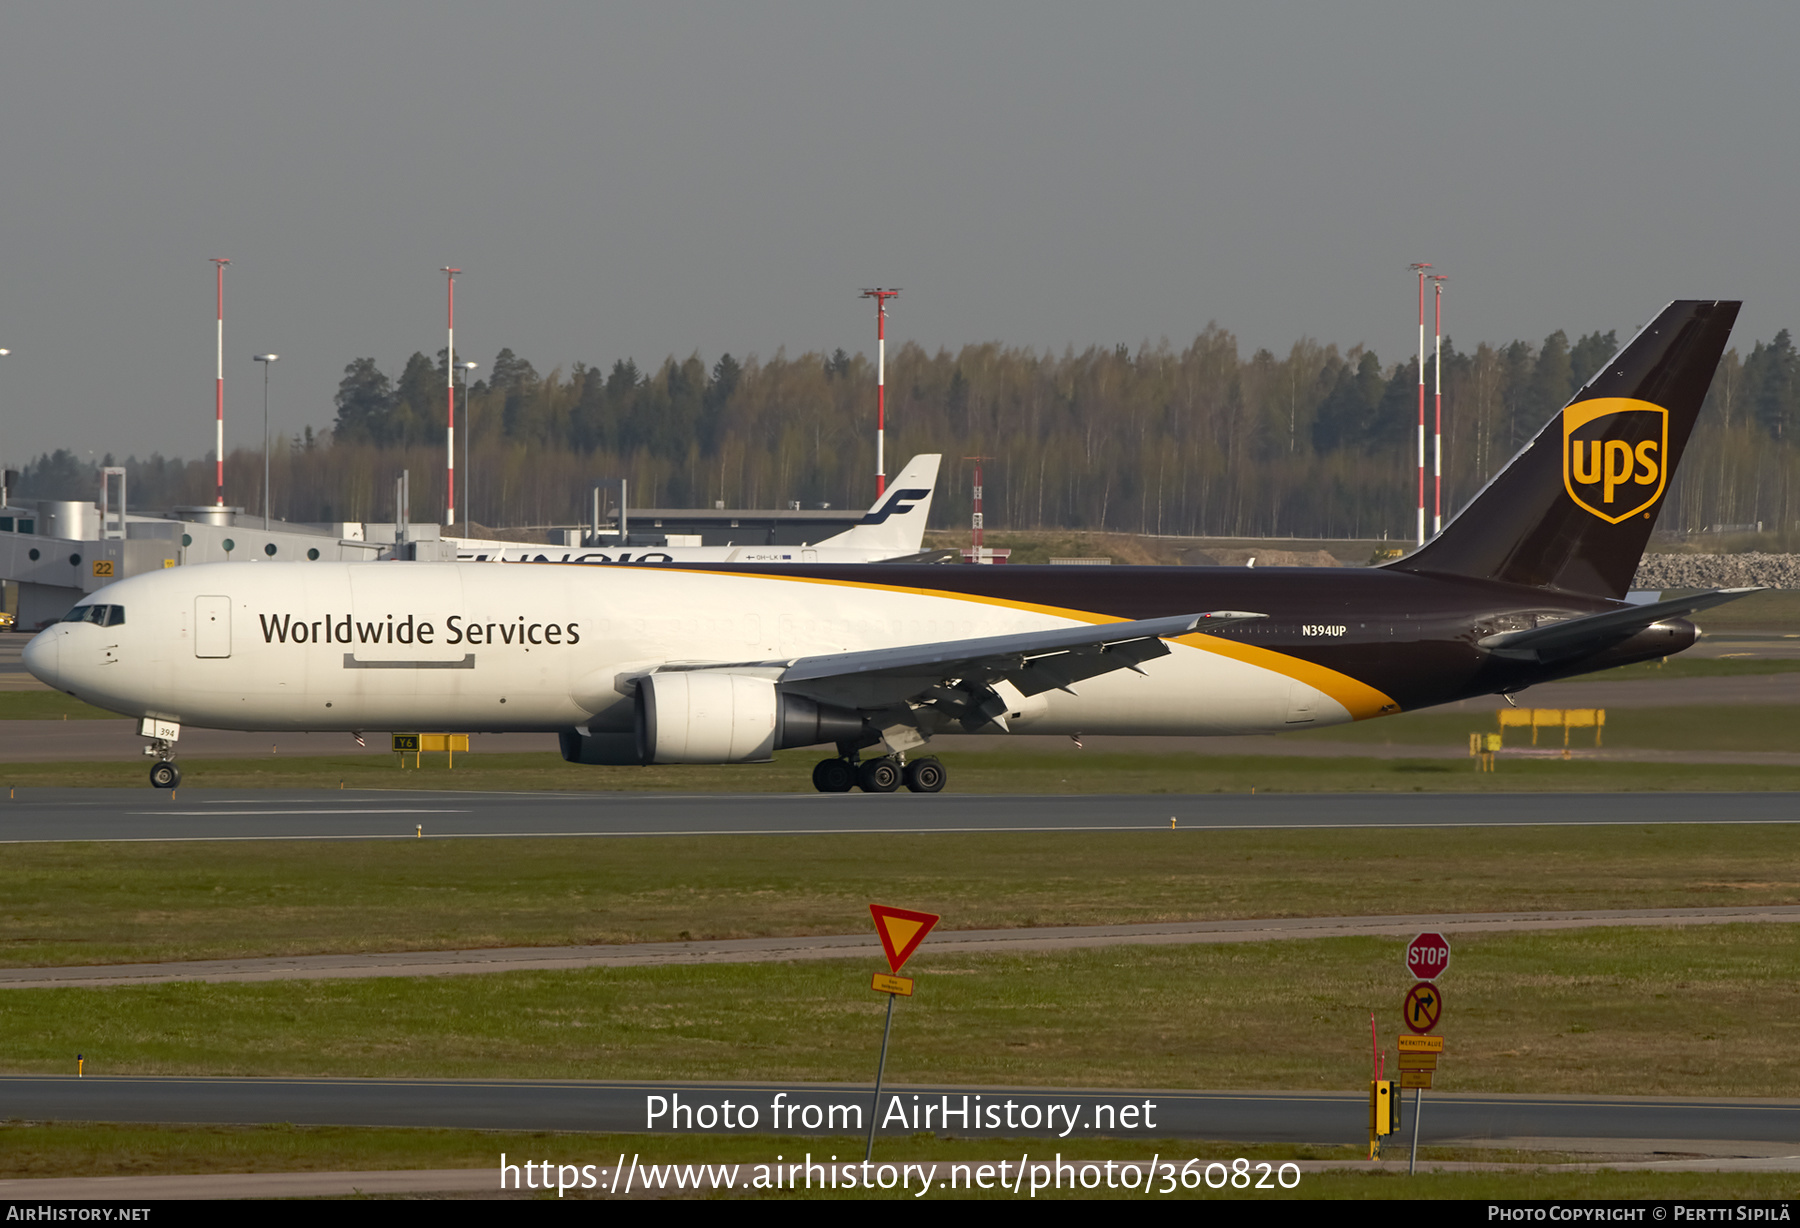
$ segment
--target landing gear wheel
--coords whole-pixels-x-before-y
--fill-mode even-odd
[[[946,771],[940,761],[935,758],[929,757],[908,762],[904,770],[904,784],[908,790],[917,793],[936,793],[944,788],[947,777]]]
[[[181,778],[180,769],[171,761],[159,761],[150,768],[150,780],[153,786],[159,789],[174,789],[179,785]]]
[[[892,793],[898,789],[902,781],[902,768],[891,758],[877,758],[861,763],[857,769],[857,783],[865,793]]]
[[[847,793],[856,785],[856,770],[850,762],[841,758],[829,758],[820,761],[813,770],[812,781],[816,790],[823,793]]]

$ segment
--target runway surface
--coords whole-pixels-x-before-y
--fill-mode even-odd
[[[516,971],[557,971],[583,968],[779,962],[881,957],[882,949],[872,933],[742,939],[291,956],[0,969],[0,989],[87,988],[184,982],[263,982],[279,980],[474,975]],[[933,954],[983,954],[1084,949],[1123,945],[1204,945],[1359,936],[1408,937],[1426,931],[1459,934],[1587,928],[1800,923],[1800,906],[1748,906],[1732,907],[1558,910],[1506,913],[1421,914],[1406,916],[1322,917],[935,931],[928,946]]]
[[[1344,794],[1044,795],[519,793],[304,790],[176,790],[173,794],[146,789],[19,789],[0,801],[0,842],[184,840],[386,839],[479,837],[1104,831],[1169,830],[1240,830],[1698,823],[1788,823],[1800,821],[1800,801],[1791,793]]]
[[[336,1125],[607,1132],[857,1135],[868,1129],[872,1090],[866,1085],[540,1081],[4,1076],[0,1085],[8,1116],[27,1120]],[[1288,1092],[1058,1089],[884,1085],[877,1133],[895,1137],[925,1129],[967,1137],[1070,1138],[1100,1137],[1183,1138],[1285,1143],[1353,1143],[1367,1136],[1367,1091]],[[1800,1101],[1715,1098],[1499,1095],[1435,1092],[1427,1093],[1419,1120],[1422,1144],[1483,1141],[1614,1140],[1634,1151],[1681,1151],[1686,1140],[1790,1144],[1800,1136]],[[722,1125],[727,1100],[735,1123],[749,1119],[743,1108],[755,1109],[753,1124],[730,1130]],[[1406,1130],[1411,1130],[1412,1097],[1406,1098]]]
[[[788,835],[870,832],[1130,832],[1175,827],[1190,830],[1256,830],[1435,826],[1644,825],[1651,823],[1793,823],[1800,820],[1795,794],[1784,792],[1630,792],[1626,794],[1133,794],[1129,796],[951,796],[947,794],[559,794],[555,792],[424,792],[324,789],[176,790],[174,795],[149,789],[19,789],[0,801],[0,841],[166,841],[170,839],[425,839],[559,835]]]

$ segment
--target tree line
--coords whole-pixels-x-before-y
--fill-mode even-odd
[[[1383,363],[1375,351],[1297,340],[1284,355],[1261,348],[1245,357],[1234,335],[1212,324],[1189,344],[1069,348],[1059,354],[986,342],[932,352],[908,343],[891,353],[887,375],[889,472],[920,451],[946,455],[933,522],[967,525],[970,499],[965,456],[985,456],[985,510],[990,528],[1065,528],[1181,535],[1407,538],[1413,526],[1418,360]],[[540,372],[507,348],[459,400],[458,433],[469,432],[470,468],[456,458],[470,519],[488,526],[579,522],[594,480],[627,477],[634,507],[864,506],[874,497],[873,359],[858,353],[673,358],[648,371],[628,360]],[[442,353],[412,355],[393,378],[370,357],[348,363],[334,399],[332,429],[282,440],[271,466],[275,515],[296,521],[391,520],[394,475],[411,470],[414,520],[430,520],[442,506],[445,375]],[[1725,355],[1661,524],[1668,529],[1751,523],[1791,529],[1800,517],[1800,356],[1788,331]],[[1570,337],[1557,330],[1539,343],[1443,347],[1445,516],[1474,494],[1618,348],[1614,331]],[[134,507],[208,503],[214,495],[212,464],[156,456],[126,462]],[[58,450],[25,467],[19,497],[91,497],[98,483],[95,464]],[[227,501],[259,509],[262,454],[244,448],[227,456]],[[1427,356],[1427,399],[1436,371]]]

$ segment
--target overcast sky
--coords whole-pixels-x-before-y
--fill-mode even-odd
[[[873,308],[856,297],[865,285],[902,286],[889,334],[934,348],[990,340],[1039,348],[1189,339],[1213,319],[1253,347],[1282,349],[1303,335],[1400,359],[1414,346],[1414,259],[1447,272],[1446,330],[1463,342],[1636,327],[1671,297],[1743,297],[1739,342],[1800,326],[1800,281],[1790,274],[1800,162],[1794,155],[1800,6],[1773,3],[1405,4],[733,3],[164,3],[12,5],[0,41],[0,347],[0,448],[9,463],[51,448],[203,457],[213,444],[214,256],[232,259],[226,278],[227,447],[260,444],[261,380],[251,354],[273,349],[276,427],[328,426],[343,366],[367,355],[395,375],[410,353],[443,345],[445,264],[459,265],[458,346],[485,365],[507,345],[541,369],[630,357],[873,348]]]

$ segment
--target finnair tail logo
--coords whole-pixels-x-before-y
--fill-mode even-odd
[[[894,491],[880,508],[865,515],[858,523],[864,525],[880,525],[893,515],[903,515],[912,510],[918,501],[929,497],[932,492],[928,489],[906,489]]]

